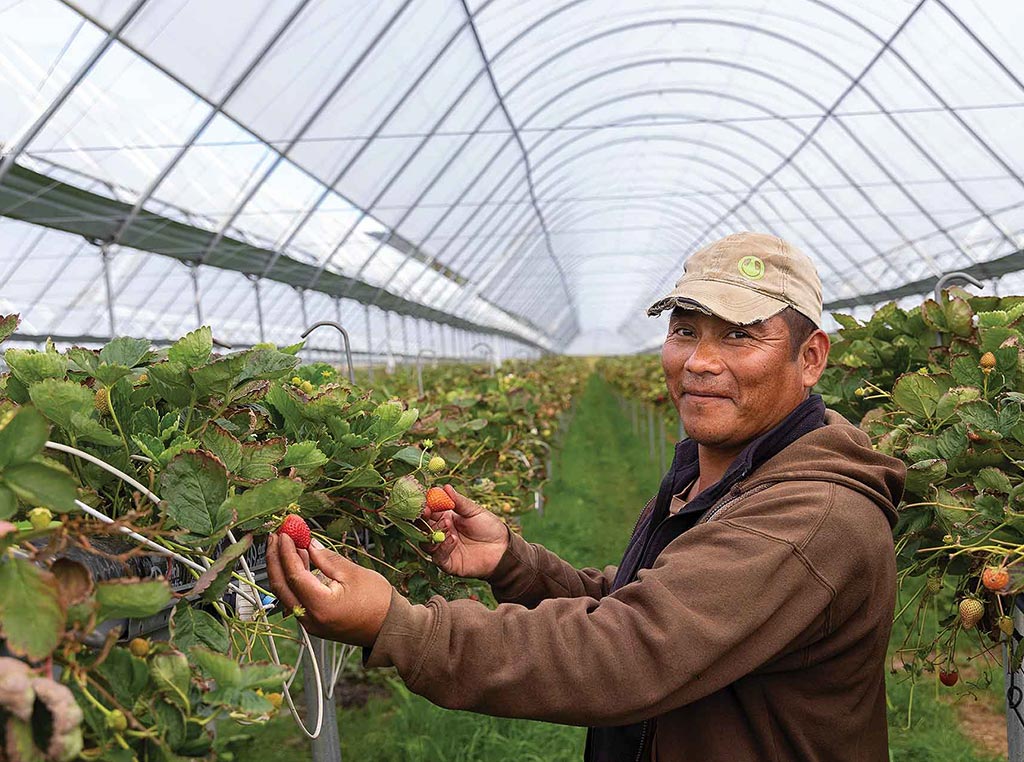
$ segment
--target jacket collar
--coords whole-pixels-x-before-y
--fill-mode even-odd
[[[746,477],[762,464],[804,435],[824,425],[826,407],[820,395],[812,394],[792,411],[787,417],[774,427],[750,442],[733,461],[719,482],[706,489],[694,500],[689,503],[680,513],[691,513],[705,510],[714,503],[734,485]],[[682,489],[698,475],[698,444],[687,438],[677,443],[672,466],[662,485],[662,493],[669,491],[663,498],[659,495],[659,508],[663,501],[667,505],[672,495]]]

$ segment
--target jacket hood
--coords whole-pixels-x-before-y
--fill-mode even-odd
[[[898,518],[896,508],[903,496],[906,468],[903,462],[874,450],[866,433],[850,423],[839,413],[828,409],[825,414],[824,425],[802,436],[763,464],[749,482],[744,486],[744,490],[763,482],[809,480],[832,482],[866,495],[881,508],[892,527]]]

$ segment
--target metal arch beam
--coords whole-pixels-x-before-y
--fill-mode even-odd
[[[264,46],[252,59],[245,69],[216,103],[212,105],[210,112],[142,193],[109,244],[117,245],[126,229],[133,223],[141,210],[178,164],[216,117],[223,112],[228,102],[262,63],[266,57],[280,41],[291,26],[302,14],[312,0],[300,0]]]
[[[707,94],[714,97],[737,102],[771,116],[790,127],[801,137],[806,133],[782,115],[756,102],[715,89],[683,88],[660,88],[656,90],[646,90],[613,97],[592,105],[561,122],[559,126],[563,126],[600,108],[637,97],[642,97],[658,92]],[[809,93],[782,79],[745,65],[732,62],[721,62],[705,57],[654,58],[651,62],[639,62],[642,66],[672,62],[696,62],[739,69],[763,77],[797,93],[824,109],[825,105],[818,102]],[[869,196],[853,179],[832,154],[819,145],[817,140],[812,139],[812,143],[824,157],[874,211],[904,242],[909,244],[909,238]],[[593,76],[581,83],[574,83],[574,87],[579,87],[624,69],[637,67],[635,62]],[[832,208],[836,208],[822,188],[808,178],[793,164],[795,168],[808,183]],[[860,230],[855,230],[863,241],[876,251],[879,257],[885,261],[883,253],[870,243]],[[538,109],[536,114],[565,95],[568,91],[564,90]],[[753,138],[753,133],[733,125],[723,125]],[[538,143],[543,142],[551,133],[547,133]],[[938,268],[931,261],[927,260],[937,272]],[[771,146],[774,151],[781,155],[780,151]]]
[[[412,1],[406,0],[380,29],[366,47],[336,82],[333,88],[292,137],[283,149],[277,152],[278,156],[256,184],[249,191],[211,239],[206,249],[200,257],[200,263],[204,262],[211,252],[218,244],[241,213],[305,134],[313,125],[328,106],[384,38]],[[334,192],[334,183],[327,185],[314,174],[313,179],[319,184],[324,185],[324,192],[307,213],[303,221],[282,245],[277,247],[277,256],[285,250],[297,232],[312,215],[327,196]],[[278,257],[274,257],[265,269],[264,276],[276,262]]]
[[[591,147],[560,162],[551,171],[557,171],[568,164],[588,157],[593,152],[625,143],[631,143],[640,140],[664,140],[668,142],[692,145],[722,153],[748,166],[759,169],[756,165],[744,159],[742,155],[711,143],[681,136],[645,136],[619,138]],[[806,210],[784,186],[773,179],[773,184],[819,233],[840,253],[856,267],[856,261],[851,259],[823,225]],[[825,196],[821,194],[826,203],[857,233],[868,246],[877,251],[857,227],[847,219],[844,213]],[[777,155],[782,155],[773,146],[753,136],[748,136]],[[552,156],[570,142],[570,140],[548,155]],[[865,274],[876,288],[880,287],[879,283]],[[802,178],[809,180],[803,171],[797,170]],[[824,259],[820,252],[815,252],[820,258]],[[707,161],[694,157],[694,161]],[[762,200],[771,206],[767,199]],[[742,132],[742,128],[735,128]]]
[[[57,95],[5,155],[0,163],[0,182],[1,184],[19,157],[41,132],[52,117],[64,104],[120,35],[123,30],[130,24],[146,4],[148,0],[135,0],[115,24],[107,32],[104,38]]]
[[[739,28],[754,34],[761,34],[800,49],[849,80],[849,84],[804,138],[791,153],[789,159],[770,173],[751,189],[741,204],[747,203],[759,187],[768,179],[790,163],[792,159],[813,137],[828,118],[833,117],[841,124],[841,119],[832,113],[854,88],[859,87],[889,121],[957,191],[966,200],[1009,242],[1013,243],[976,202],[920,145],[907,131],[882,105],[869,88],[863,84],[862,79],[921,8],[927,0],[919,0],[913,9],[858,75],[854,76],[822,53],[802,42],[786,35],[759,28],[754,25],[717,19],[695,18],[654,19],[616,27],[577,41],[554,54],[540,63],[511,88],[508,95],[557,59],[593,41],[626,31],[668,24],[701,24]],[[859,28],[863,27],[828,4],[817,0],[817,4],[830,10]],[[930,219],[940,229],[937,221]],[[863,150],[863,144],[858,141]]]

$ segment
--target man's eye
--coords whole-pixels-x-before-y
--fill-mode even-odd
[[[673,330],[674,334],[682,336],[693,336],[693,330],[688,328],[682,327],[678,327]]]
[[[736,329],[738,330],[729,331],[728,336],[729,338],[742,339],[750,337],[750,334],[745,331]]]

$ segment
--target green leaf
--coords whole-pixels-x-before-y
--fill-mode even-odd
[[[419,467],[423,461],[424,455],[422,450],[415,446],[407,446],[397,451],[392,457],[392,459],[417,467]]]
[[[970,337],[973,330],[973,318],[974,314],[972,309],[966,300],[960,297],[953,297],[943,305],[945,320],[949,332],[961,337]]]
[[[223,505],[226,510],[236,512],[236,522],[240,524],[285,509],[291,503],[296,501],[303,490],[303,484],[284,478],[280,478],[258,484],[242,493],[229,497]]]
[[[242,463],[242,449],[240,441],[218,424],[210,423],[203,434],[203,446],[216,455],[225,465],[229,472],[236,472]]]
[[[1008,476],[1002,470],[995,468],[985,468],[980,470],[974,480],[974,486],[977,492],[992,491],[1008,494],[1013,490],[1013,486]]]
[[[122,704],[131,707],[145,689],[149,680],[149,670],[145,661],[132,655],[127,649],[115,647],[111,649],[106,658],[96,669],[101,676],[106,682],[114,696]]]
[[[118,365],[133,368],[142,360],[149,350],[150,340],[125,337],[116,337],[100,350],[99,355],[100,362],[109,365]]]
[[[238,380],[246,361],[245,355],[237,353],[221,358],[192,370],[191,374],[194,385],[200,397],[214,396],[226,399]]]
[[[366,433],[378,444],[382,444],[388,441],[399,437],[409,429],[418,417],[417,409],[403,410],[401,403],[388,402],[380,405],[373,412],[373,421]]]
[[[26,462],[41,452],[49,434],[49,427],[47,422],[39,412],[31,408],[22,408],[16,410],[0,430],[0,469]]]
[[[469,421],[465,423],[465,427],[473,431],[478,431],[482,429],[487,426],[488,422],[487,419],[477,418]]]
[[[63,632],[65,623],[65,613],[60,604],[57,581],[54,576],[23,558],[0,558],[0,635],[4,639],[6,647],[16,656],[22,656],[34,661],[40,661],[48,657],[57,645]]]
[[[78,438],[84,440],[107,446],[119,446],[123,440],[96,420],[91,412],[84,414],[74,410],[70,415],[70,424],[67,430]]]
[[[160,478],[161,491],[167,516],[176,524],[196,534],[210,536],[230,523],[230,513],[221,509],[227,496],[228,484],[227,473],[222,463],[213,456],[200,451],[188,451],[178,455],[168,463]]]
[[[901,376],[896,382],[892,391],[893,402],[901,409],[917,417],[931,418],[935,412],[940,398],[944,390],[939,385],[932,377],[913,373],[909,373]]]
[[[34,350],[8,349],[4,355],[4,359],[10,368],[12,375],[27,387],[47,379],[64,379],[67,369],[67,359],[62,355],[50,352],[41,352]]]
[[[182,364],[190,368],[195,368],[202,365],[208,361],[213,350],[212,329],[208,326],[203,326],[193,331],[188,333],[168,349],[168,359]]]
[[[907,474],[905,488],[908,493],[916,495],[923,495],[927,493],[928,488],[945,478],[947,471],[947,465],[945,461],[940,459],[929,459],[914,463],[907,468]]]
[[[76,509],[74,501],[77,495],[75,480],[68,473],[59,468],[40,461],[32,461],[7,467],[2,474],[4,484],[17,495],[20,500],[32,506],[41,506],[49,508],[60,513],[68,513]]]
[[[278,379],[290,375],[299,362],[298,358],[275,349],[253,349],[245,355],[245,363],[239,378],[239,382],[255,379]]]
[[[964,386],[982,387],[984,377],[978,362],[977,358],[966,355],[958,355],[952,359],[951,366],[951,372],[957,384]]]
[[[156,409],[150,406],[143,406],[136,411],[133,416],[130,429],[135,434],[144,434],[155,437],[160,435],[159,419],[159,415]]]
[[[193,387],[187,366],[180,362],[168,361],[150,366],[148,371],[149,381],[160,397],[177,406],[186,407],[191,403]]]
[[[949,330],[946,321],[945,314],[942,306],[933,300],[929,299],[924,302],[921,306],[921,316],[926,326],[931,330],[945,333]]]
[[[205,646],[220,652],[227,652],[230,644],[225,625],[190,601],[183,599],[174,608],[170,622],[171,640],[178,649],[187,650],[199,645]]]
[[[131,369],[125,366],[104,364],[99,366],[96,370],[94,376],[102,385],[108,387],[112,386],[119,380],[131,374]]]
[[[317,443],[312,441],[303,441],[288,445],[286,453],[279,465],[280,469],[294,468],[300,473],[312,471],[328,462],[327,456],[317,447]]]
[[[245,443],[241,447],[241,464],[235,473],[238,478],[256,481],[275,478],[278,474],[275,464],[279,463],[284,457],[287,450],[285,438],[280,437],[260,442]]]
[[[211,602],[220,600],[231,581],[231,576],[238,558],[248,551],[252,544],[252,534],[245,536],[240,540],[230,545],[222,551],[215,562],[197,580],[191,591],[191,595],[202,595],[204,600]]]
[[[10,315],[0,316],[0,342],[4,341],[12,335],[16,330],[20,322],[20,316],[16,314],[12,314]]]
[[[238,687],[243,686],[243,671],[237,660],[219,652],[198,646],[194,646],[189,649],[189,654],[205,675],[215,680],[219,688]]]
[[[173,702],[157,699],[151,702],[154,723],[164,741],[173,753],[165,753],[162,758],[169,762],[182,762],[181,757],[174,755],[186,740],[188,729],[185,717],[181,709]]]
[[[99,605],[97,617],[99,621],[126,618],[143,618],[158,613],[168,606],[172,598],[172,592],[168,582],[164,579],[120,578],[97,583],[95,597]]]
[[[71,381],[52,379],[47,379],[32,385],[29,391],[33,403],[38,410],[51,421],[67,430],[72,431],[71,415],[76,412],[87,417],[93,412],[94,393],[86,387]]]
[[[991,405],[983,400],[977,400],[964,403],[958,406],[957,413],[962,421],[972,430],[983,435],[993,433],[1001,437],[998,431],[999,423],[999,418],[997,413]]]
[[[339,486],[350,488],[365,487],[374,487],[383,484],[384,480],[380,473],[377,472],[371,464],[367,463],[353,469],[344,476]]]
[[[242,688],[255,689],[273,690],[281,687],[284,681],[291,672],[291,669],[285,666],[262,662],[252,662],[242,666]]]
[[[0,520],[6,520],[12,517],[17,511],[17,499],[13,491],[0,482]]]
[[[384,511],[389,517],[401,519],[414,519],[421,515],[425,501],[425,491],[422,485],[411,475],[406,475],[401,477],[395,482]]]
[[[149,434],[133,435],[132,439],[143,455],[153,461],[158,461],[165,448],[162,441],[158,438]]]
[[[160,692],[172,703],[188,712],[190,704],[188,696],[191,679],[191,675],[187,659],[184,654],[176,652],[153,655],[150,660],[150,674],[154,683]]]

